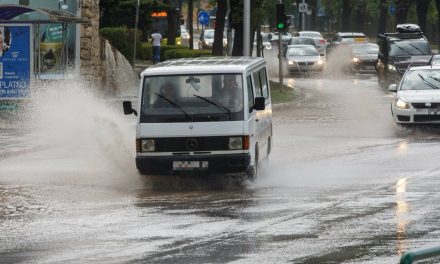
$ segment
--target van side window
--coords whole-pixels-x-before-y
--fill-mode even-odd
[[[265,99],[269,98],[269,92],[268,88],[267,77],[265,68],[264,68],[259,71],[261,83],[262,89],[262,95]]]
[[[249,111],[250,113],[254,105],[254,97],[253,92],[252,79],[250,75],[248,76],[247,77],[247,84],[248,102]]]
[[[257,97],[261,97],[262,96],[261,89],[261,80],[260,82],[259,72],[255,72],[253,73],[254,87],[255,95],[253,96]]]

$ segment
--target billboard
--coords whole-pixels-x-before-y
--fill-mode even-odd
[[[0,99],[5,99],[22,98],[28,96],[29,92],[31,75],[31,49],[32,45],[31,32],[31,25],[0,24]]]

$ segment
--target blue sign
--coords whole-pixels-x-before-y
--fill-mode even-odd
[[[22,98],[28,96],[29,92],[31,68],[31,35],[30,26],[26,25],[7,25],[0,25],[0,98]]]
[[[395,7],[393,3],[391,3],[389,7],[389,13],[390,15],[394,15],[395,13]]]
[[[198,20],[200,24],[204,25],[208,25],[210,20],[210,16],[208,12],[204,11],[201,11],[198,16]]]

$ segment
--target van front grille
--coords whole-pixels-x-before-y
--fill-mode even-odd
[[[180,138],[155,138],[155,152],[173,152],[177,155],[181,153],[178,152],[199,152],[210,151],[229,150],[229,137],[184,137]]]

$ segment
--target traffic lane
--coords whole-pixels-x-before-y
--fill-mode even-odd
[[[105,163],[83,162],[84,153],[53,149],[10,159],[0,164],[0,181],[4,190],[2,198],[10,207],[0,221],[4,245],[0,255],[3,260],[24,258],[46,262],[76,261],[85,259],[89,262],[136,262],[140,261],[163,262],[256,262],[305,262],[339,260],[397,259],[397,228],[398,224],[396,187],[401,177],[408,178],[408,187],[404,197],[409,213],[401,214],[403,220],[410,219],[403,245],[416,245],[414,233],[418,233],[423,241],[437,241],[429,236],[433,221],[419,221],[438,216],[426,207],[437,199],[436,195],[425,197],[433,192],[438,145],[400,140],[382,129],[369,140],[367,132],[358,138],[359,133],[344,131],[356,125],[350,116],[346,102],[351,93],[342,94],[337,100],[331,95],[333,91],[351,90],[349,81],[330,81],[320,90],[316,80],[295,80],[304,87],[304,99],[290,108],[277,108],[274,112],[275,131],[274,148],[271,159],[262,166],[263,177],[257,184],[244,187],[232,185],[210,188],[208,183],[197,186],[201,181],[188,178],[175,182],[176,178],[142,183],[133,169],[131,156],[124,152]],[[316,116],[332,113],[341,122],[332,122],[325,119],[307,119],[312,109]],[[363,95],[381,95],[367,82],[373,89],[359,89]],[[317,102],[329,104],[330,100],[334,107],[316,108]],[[388,123],[384,114],[377,122]],[[385,144],[374,144],[375,140],[383,140]],[[107,148],[105,140],[99,146]],[[378,112],[370,111],[374,117]],[[344,136],[336,137],[342,131]],[[319,151],[321,145],[326,147]]]

